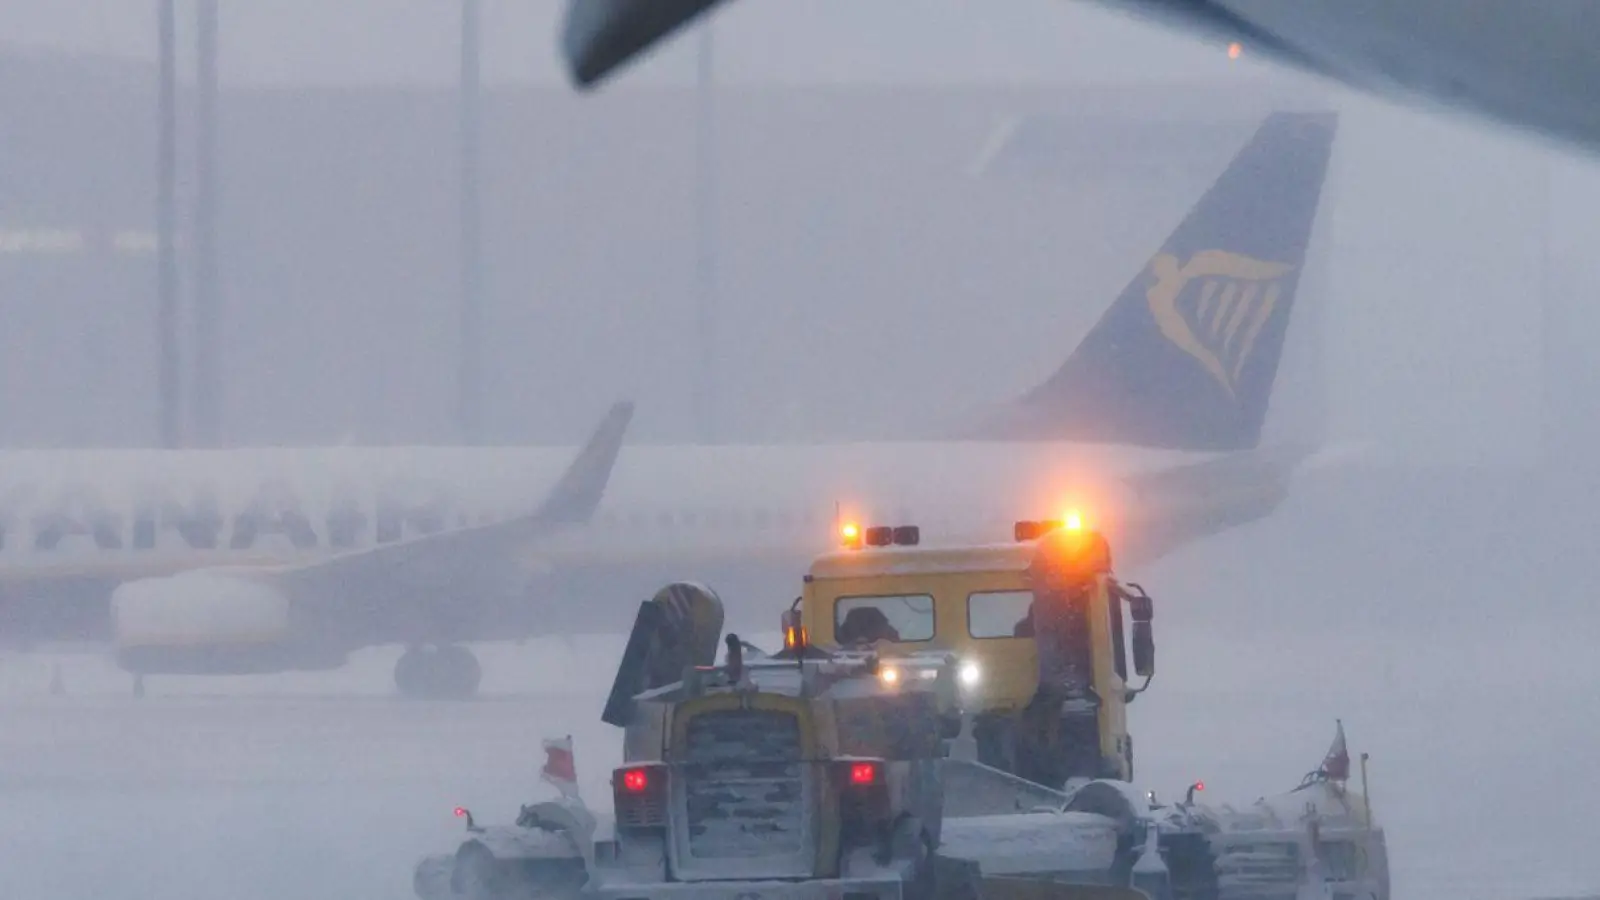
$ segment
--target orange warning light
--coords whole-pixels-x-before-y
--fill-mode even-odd
[[[1239,59],[1242,53],[1242,45],[1238,42],[1233,42],[1228,45],[1227,53],[1230,60],[1235,60]]]
[[[840,528],[840,533],[841,541],[847,546],[859,546],[862,539],[861,529],[858,525],[852,522],[843,524]]]

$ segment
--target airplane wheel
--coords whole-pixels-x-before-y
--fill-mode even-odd
[[[448,661],[450,696],[457,699],[464,699],[475,695],[481,683],[482,671],[481,665],[471,650],[464,646],[454,645],[444,649],[445,657]]]
[[[396,688],[402,696],[421,699],[467,699],[475,694],[481,681],[481,665],[469,648],[457,645],[427,646],[411,648],[405,651],[396,664],[394,674]]]

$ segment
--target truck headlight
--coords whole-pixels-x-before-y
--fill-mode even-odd
[[[981,680],[981,670],[978,664],[972,661],[966,661],[960,664],[958,671],[958,676],[961,686],[970,688],[977,686]]]

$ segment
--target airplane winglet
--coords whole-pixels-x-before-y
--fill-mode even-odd
[[[464,577],[463,568],[476,572],[501,556],[568,526],[587,524],[597,509],[611,475],[635,407],[630,400],[614,404],[535,511],[504,520],[410,537],[289,564],[254,567],[248,572],[233,566],[233,576],[273,581],[296,596],[335,602],[347,595],[348,586],[357,579],[382,579],[383,592],[392,597],[407,596],[418,584],[433,585]]]
[[[634,412],[634,402],[622,401],[613,405],[564,473],[547,495],[534,518],[548,524],[582,524],[588,521],[598,506],[613,470],[624,437]]]

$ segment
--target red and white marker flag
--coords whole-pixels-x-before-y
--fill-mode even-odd
[[[576,777],[572,737],[569,735],[562,738],[543,740],[543,746],[546,756],[546,761],[540,773],[541,779],[555,786],[563,796],[573,799],[578,799],[578,788]]]

